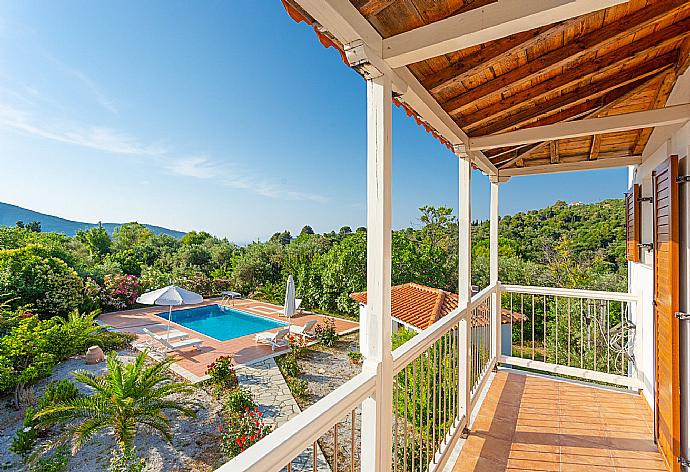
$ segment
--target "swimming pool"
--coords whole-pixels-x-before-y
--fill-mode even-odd
[[[185,327],[220,341],[224,341],[259,332],[288,325],[287,324],[273,319],[218,305],[208,305],[206,306],[172,311],[172,321]],[[168,312],[156,313],[161,318],[168,320]]]

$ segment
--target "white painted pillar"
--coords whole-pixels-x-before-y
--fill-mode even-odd
[[[501,300],[499,282],[498,242],[499,234],[498,228],[499,220],[499,183],[498,176],[490,176],[491,193],[490,202],[490,279],[489,283],[496,286],[496,290],[492,295],[492,310],[491,325],[492,331],[491,356],[494,357],[501,355]]]
[[[469,307],[472,295],[471,278],[471,182],[472,168],[470,158],[462,146],[456,146],[455,151],[459,158],[459,172],[458,241],[459,245],[458,264],[458,286],[459,310],[467,309],[466,317],[459,323],[459,347],[460,351],[459,374],[459,405],[461,414],[465,415],[466,425],[469,429],[470,411],[470,404],[471,348],[471,327]]]
[[[390,472],[392,461],[392,410],[393,382],[391,334],[391,176],[392,154],[391,150],[392,110],[392,91],[390,78],[382,76],[367,81],[367,131],[368,135],[367,158],[367,194],[368,204],[367,227],[367,302],[366,315],[360,322],[360,348],[365,360],[363,368],[377,372],[376,394],[362,404],[361,472]]]

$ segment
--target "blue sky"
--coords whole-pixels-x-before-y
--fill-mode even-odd
[[[366,224],[366,101],[364,80],[344,65],[335,50],[322,48],[310,28],[290,20],[279,0],[100,2],[64,0],[59,2],[0,0],[0,201],[72,219],[87,221],[140,221],[183,230],[203,230],[241,242],[267,237],[282,228],[297,232],[306,223],[321,233],[345,225],[356,227]],[[393,169],[394,227],[415,224],[420,206],[427,204],[457,207],[457,162],[454,156],[399,110],[394,108]],[[501,214],[544,207],[558,199],[590,201],[621,196],[626,186],[625,169],[515,178],[501,188]],[[474,180],[474,218],[488,217],[488,180],[477,173]]]

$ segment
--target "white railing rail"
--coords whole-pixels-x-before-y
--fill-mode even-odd
[[[511,355],[499,356],[499,362],[519,367],[631,388],[642,387],[634,369],[634,355],[636,339],[636,315],[640,301],[639,296],[630,293],[513,285],[502,285],[502,308],[510,314]]]
[[[316,442],[328,431],[336,427],[335,436],[337,438],[337,424],[345,418],[350,417],[366,398],[373,394],[375,389],[376,374],[371,372],[362,372],[277,429],[245,451],[219,468],[218,472],[238,472],[251,471],[272,472],[286,469],[293,470],[292,461],[306,451],[312,450],[314,464],[313,470],[317,470],[316,457],[319,453]],[[354,443],[351,447],[352,460],[354,461],[355,447]],[[304,470],[312,470],[310,465]]]

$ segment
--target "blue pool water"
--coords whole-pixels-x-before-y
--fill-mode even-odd
[[[208,305],[206,306],[172,311],[172,321],[185,327],[220,341],[224,341],[287,325],[269,318],[218,305]],[[156,314],[163,319],[168,319],[168,311]]]

